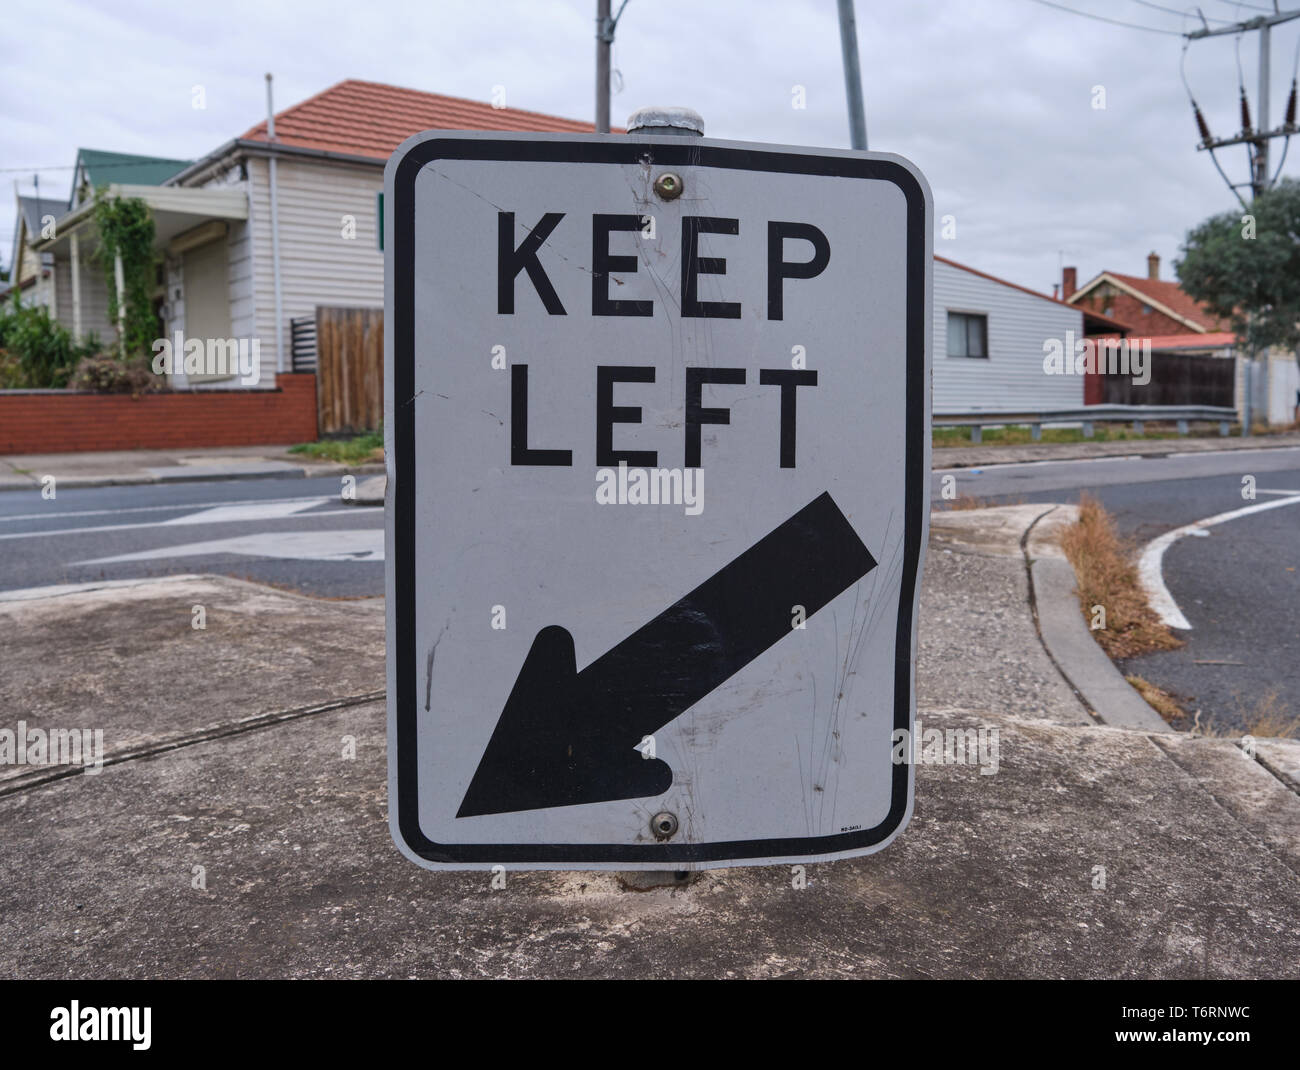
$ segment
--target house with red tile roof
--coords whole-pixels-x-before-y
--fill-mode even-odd
[[[1172,370],[1181,362],[1191,379],[1196,377],[1190,368],[1197,358],[1236,359],[1236,366],[1212,397],[1191,396],[1196,403],[1233,404],[1244,413],[1244,356],[1231,326],[1185,292],[1176,282],[1160,279],[1160,257],[1153,251],[1149,256],[1146,278],[1105,270],[1080,287],[1076,287],[1076,268],[1063,269],[1062,297],[1073,306],[1100,313],[1126,325],[1130,339],[1150,344],[1157,378],[1165,377],[1162,366],[1169,368],[1172,379],[1178,376]],[[1294,354],[1277,347],[1257,356],[1252,382],[1254,417],[1276,424],[1290,424],[1300,408],[1300,376]],[[1104,393],[1099,377],[1088,382],[1088,402],[1122,400]]]
[[[320,305],[383,307],[383,259],[378,240],[378,201],[386,160],[402,141],[429,128],[533,132],[593,132],[593,123],[373,82],[347,79],[277,113],[272,137],[264,120],[171,174],[159,187],[110,183],[109,192],[145,199],[157,229],[156,250],[163,264],[156,301],[163,338],[258,339],[261,372],[255,385],[230,375],[170,373],[172,387],[275,387],[277,374],[292,372],[291,321],[308,319]],[[58,221],[48,252],[63,260],[77,255],[77,233],[81,236],[80,256],[84,261],[95,244],[86,203]],[[83,289],[89,273],[82,267]]]
[[[170,181],[182,188],[240,188],[247,193],[249,219],[230,229],[223,246],[214,246],[205,254],[216,260],[225,255],[230,331],[262,339],[263,383],[293,369],[291,323],[310,321],[318,306],[383,306],[383,256],[380,250],[378,201],[386,162],[397,146],[412,135],[430,129],[591,133],[592,123],[374,82],[347,79],[276,114],[272,137],[264,120],[205,156]],[[174,329],[194,330],[192,290],[185,288],[188,263],[169,264],[169,288]],[[216,322],[204,296],[199,327],[204,332],[219,332],[225,321]],[[277,300],[273,224],[278,239],[279,293]],[[271,164],[275,160],[275,197],[272,201]]]
[[[1126,324],[1134,333],[1155,336],[1170,336],[1230,331],[1230,326],[1188,295],[1177,283],[1160,279],[1160,257],[1153,251],[1148,257],[1148,272],[1145,278],[1105,270],[1082,286],[1076,288],[1076,268],[1068,267],[1063,270],[1062,297],[1068,303]]]

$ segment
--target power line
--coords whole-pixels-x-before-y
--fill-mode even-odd
[[[1223,4],[1232,6],[1237,9],[1245,8],[1270,14],[1273,14],[1273,9],[1262,7],[1257,5],[1239,2],[1236,0],[1218,0]]]
[[[120,167],[136,167],[143,164],[162,163],[180,163],[183,167],[194,161],[178,161],[172,158],[150,157],[141,156],[128,161],[104,162],[92,165],[91,169],[96,171]],[[11,167],[0,168],[0,173],[20,173],[24,172],[33,173],[38,172],[75,170],[80,164],[62,165]]]
[[[1169,7],[1146,0],[1133,0],[1133,2],[1152,9],[1181,16],[1185,18],[1192,17],[1197,14],[1194,10],[1181,10]],[[1209,21],[1225,23],[1231,21],[1211,16],[1207,16]]]
[[[1054,9],[1102,22],[1127,28],[1173,36],[1183,36],[1176,31],[1130,23],[1098,15],[1068,7],[1048,0],[1034,0],[1032,1]]]

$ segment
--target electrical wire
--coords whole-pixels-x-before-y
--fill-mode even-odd
[[[1291,92],[1288,101],[1288,108],[1285,120],[1289,127],[1294,121],[1293,103],[1296,93],[1297,77],[1300,73],[1300,38],[1297,38],[1297,44],[1293,60],[1293,74]],[[1283,146],[1278,165],[1269,183],[1270,188],[1275,186],[1280,176],[1286,159],[1292,134],[1288,132],[1284,138]]]
[[[1239,11],[1242,8],[1263,12],[1269,14],[1274,14],[1272,9],[1261,7],[1257,5],[1240,2],[1237,0],[1218,0],[1223,4],[1232,6]]]
[[[1218,161],[1213,148],[1209,148],[1209,152],[1210,158],[1224,182],[1237,198],[1243,209],[1248,210],[1248,206],[1234,185],[1229,180]]]
[[[1181,10],[1169,7],[1146,0],[1133,0],[1133,2],[1152,9],[1185,17],[1191,17],[1195,14],[1194,10]],[[1204,16],[1209,21],[1227,24],[1232,21],[1211,16]]]
[[[1082,11],[1048,0],[1033,0],[1033,2],[1058,10],[1102,22],[1127,28],[1174,36],[1183,36],[1175,31],[1126,22]]]

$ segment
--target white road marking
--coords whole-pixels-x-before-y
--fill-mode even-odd
[[[186,518],[178,520],[130,524],[96,526],[0,534],[0,540],[30,539],[46,537],[156,528],[184,523]],[[303,519],[341,515],[357,516],[358,507],[349,507],[300,515],[294,514],[294,518]],[[246,522],[251,518],[239,517],[223,517],[215,519],[209,518],[201,522],[209,523],[242,521]]]
[[[266,558],[309,560],[382,562],[384,558],[384,532],[381,528],[319,532],[270,532],[154,549],[77,562],[79,566],[199,555],[233,554]]]
[[[94,510],[42,512],[7,516],[0,516],[0,523],[29,520],[50,519],[54,518],[117,515],[150,512],[209,509],[218,507],[332,500],[315,497],[277,499],[254,499],[231,501],[167,504]]]
[[[1208,528],[1262,511],[1300,503],[1300,493],[1292,497],[1263,502],[1209,517],[1170,531],[1148,543],[1139,557],[1138,566],[1139,579],[1148,596],[1149,604],[1167,626],[1190,631],[1192,626],[1173,598],[1163,580],[1162,561],[1165,551],[1179,539],[1189,535],[1208,535]]]
[[[1291,495],[1300,495],[1300,490],[1294,489],[1257,489],[1255,493],[1260,494]]]
[[[291,502],[281,502],[222,505],[205,509],[161,522],[165,526],[277,519],[292,516],[305,510],[327,504],[331,499],[324,497]]]

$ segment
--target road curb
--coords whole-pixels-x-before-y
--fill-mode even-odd
[[[1244,439],[1193,439],[1186,441],[1158,439],[1110,443],[1124,448],[1112,450],[1099,449],[1076,453],[1065,450],[1053,451],[1053,446],[1011,445],[982,448],[971,446],[938,447],[933,451],[932,468],[937,472],[1010,464],[1020,464],[1110,460],[1138,456],[1182,456],[1225,452],[1300,448],[1300,440],[1293,436],[1281,441],[1270,442],[1261,436]],[[1071,447],[1083,444],[1060,444]],[[1203,446],[1191,443],[1206,442]]]
[[[1085,625],[1075,592],[1076,578],[1072,565],[1062,556],[1034,556],[1032,543],[1025,551],[1041,640],[1062,674],[1097,718],[1105,724],[1155,733],[1169,733],[1174,731],[1132,687],[1094,639]]]
[[[59,488],[78,489],[113,486],[164,485],[186,483],[240,481],[274,479],[320,478],[324,476],[365,475],[383,474],[386,470],[384,464],[367,464],[358,466],[329,465],[315,466],[293,466],[282,469],[220,472],[206,471],[185,472],[182,466],[175,474],[157,475],[146,473],[125,473],[100,476],[55,476]],[[40,491],[41,487],[41,476],[33,475],[29,483],[0,482],[0,492]]]

